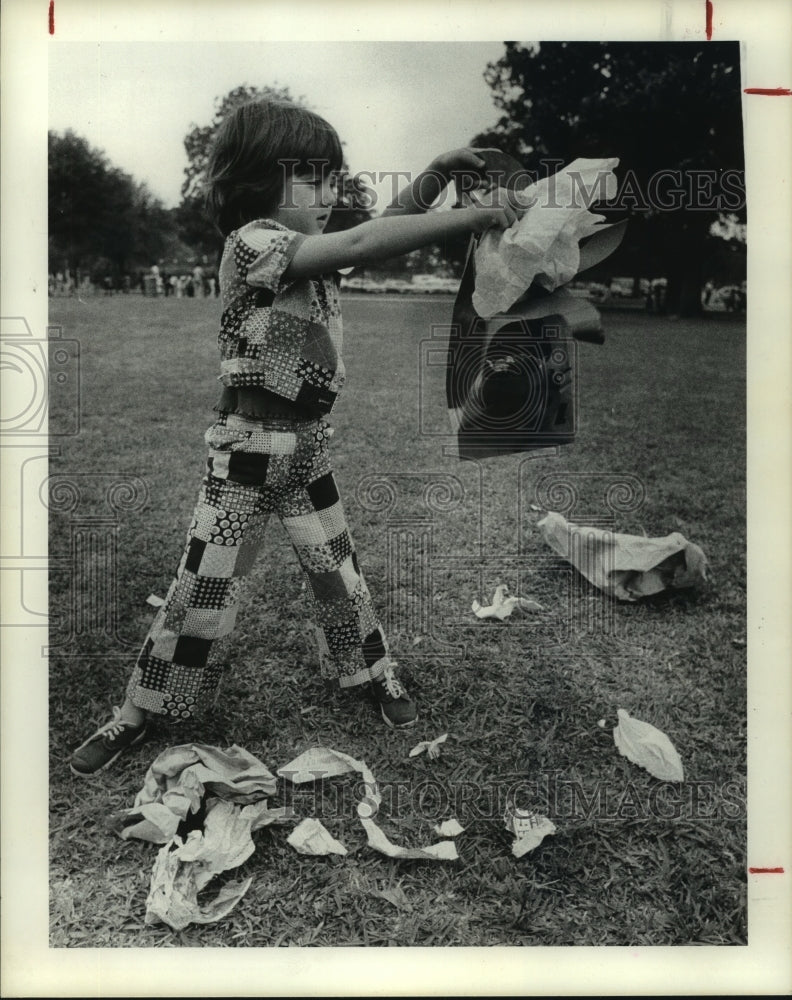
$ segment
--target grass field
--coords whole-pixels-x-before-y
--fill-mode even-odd
[[[150,621],[149,593],[164,594],[176,565],[202,471],[204,434],[215,398],[217,302],[116,297],[52,301],[51,322],[80,343],[80,433],[63,439],[50,472],[80,485],[81,506],[51,513],[51,834],[51,945],[76,947],[742,944],[746,941],[745,462],[745,330],[740,319],[717,315],[678,321],[635,313],[605,314],[606,345],[580,345],[578,358],[579,434],[558,456],[513,456],[466,464],[444,454],[445,409],[442,366],[421,364],[421,342],[450,317],[450,299],[350,300],[345,305],[347,388],[333,418],[335,468],[366,578],[390,626],[392,647],[422,714],[411,734],[390,734],[364,700],[328,691],[318,673],[299,569],[282,528],[274,523],[229,652],[231,665],[216,706],[181,730],[158,729],[153,740],[89,782],[68,771],[68,753],[119,703],[132,659]],[[366,761],[383,788],[383,829],[400,844],[428,844],[433,824],[454,814],[464,827],[457,862],[392,861],[368,848],[351,802],[352,779],[337,778],[292,796],[299,814],[317,814],[350,851],[344,858],[304,858],[285,843],[290,827],[272,827],[255,834],[257,851],[232,877],[254,875],[251,889],[233,912],[219,923],[178,932],[142,923],[155,846],[119,840],[106,826],[109,815],[131,805],[149,764],[166,746],[192,741],[248,748],[273,771],[311,745],[326,745]],[[613,523],[616,530],[659,536],[678,530],[705,550],[711,565],[711,585],[703,592],[623,605],[574,582],[538,537],[531,508],[538,482],[551,474],[577,485],[581,512],[601,513],[603,487],[625,475],[638,477],[646,499]],[[682,756],[687,777],[683,786],[667,786],[618,755],[611,733],[619,707],[667,732]],[[503,801],[515,788],[519,801],[549,813],[558,830],[532,853],[516,861],[503,822]],[[500,582],[542,603],[544,611],[501,624],[477,621],[469,610],[473,596],[485,601]],[[140,504],[112,512],[102,498],[109,483],[136,477],[146,484]],[[364,478],[386,478],[399,493],[397,509],[376,512]],[[423,488],[440,481],[458,490],[458,503],[426,513]],[[431,529],[423,576],[396,543]],[[407,756],[415,742],[449,733],[439,760]],[[71,420],[53,391],[52,430]],[[92,539],[76,548],[77,528]]]

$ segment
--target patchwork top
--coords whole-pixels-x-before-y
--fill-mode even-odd
[[[250,390],[265,390],[313,414],[329,413],[346,378],[342,357],[342,323],[337,284],[332,274],[285,282],[284,273],[305,236],[267,218],[251,222],[227,236],[219,272],[223,309],[218,340],[221,354],[221,384],[250,398]]]

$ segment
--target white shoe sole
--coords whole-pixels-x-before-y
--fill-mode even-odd
[[[408,729],[415,725],[418,720],[417,714],[413,720],[400,724],[396,724],[389,719],[385,713],[384,708],[380,705],[382,717],[388,727],[393,730],[399,730]]]

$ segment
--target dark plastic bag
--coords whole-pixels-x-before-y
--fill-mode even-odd
[[[446,393],[452,427],[457,435],[459,459],[475,459],[562,445],[573,441],[576,433],[576,341],[583,340],[600,344],[604,343],[599,312],[586,300],[575,297],[562,288],[550,293],[534,284],[507,312],[485,319],[478,315],[473,305],[476,237],[472,237],[460,286],[453,309],[446,375]],[[488,175],[508,190],[519,190],[529,185],[532,179],[517,161],[497,151],[481,151]],[[620,223],[581,244],[580,272],[608,256],[621,242],[625,223]]]

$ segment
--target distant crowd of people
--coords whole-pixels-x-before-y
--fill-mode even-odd
[[[158,265],[153,265],[148,274],[143,275],[141,285],[143,294],[152,296],[202,298],[208,297],[212,298],[219,295],[219,284],[215,275],[200,265],[193,266],[191,273],[169,273],[165,270],[161,271]]]
[[[79,271],[76,276],[68,270],[64,272],[59,271],[48,275],[48,293],[50,297],[69,297],[78,295],[90,295],[95,294],[95,286],[89,275],[80,276]]]
[[[181,269],[177,272],[168,272],[155,264],[146,270],[140,270],[134,275],[127,273],[120,275],[106,274],[92,279],[90,275],[73,274],[68,270],[50,273],[48,279],[48,292],[50,297],[86,297],[98,295],[108,295],[138,293],[149,296],[200,298],[213,298],[219,296],[219,283],[215,274],[200,265],[196,265],[188,272]]]
[[[747,298],[747,283],[744,279],[739,285],[727,285],[721,288],[717,288],[712,281],[708,280],[705,284],[702,293],[702,304],[706,307],[711,307],[715,302],[719,302],[726,311],[733,312],[746,312]]]

